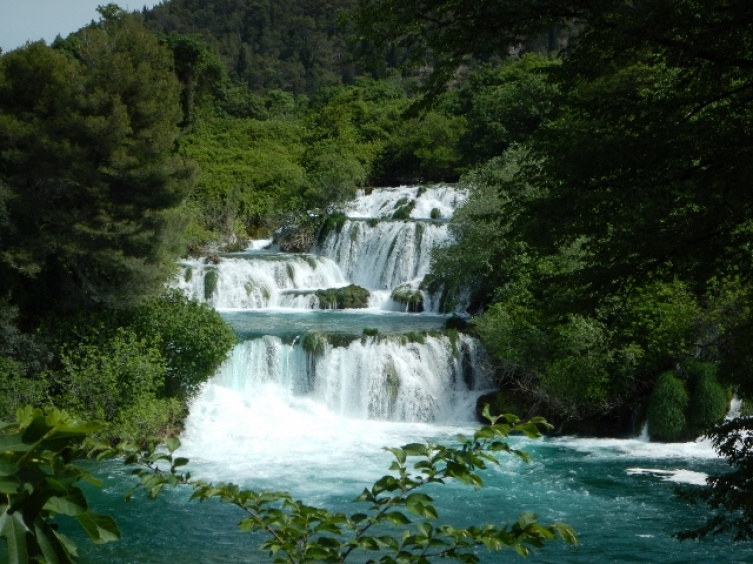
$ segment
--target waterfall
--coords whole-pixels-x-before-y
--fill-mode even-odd
[[[348,219],[324,238],[310,254],[289,254],[265,250],[266,245],[253,244],[245,251],[186,261],[174,285],[193,298],[210,303],[233,325],[241,340],[215,377],[193,401],[183,437],[200,458],[219,435],[228,434],[231,443],[257,444],[262,435],[285,442],[291,422],[310,431],[314,441],[330,441],[355,421],[415,425],[455,424],[473,420],[476,398],[491,387],[484,351],[473,338],[444,328],[447,317],[431,310],[432,299],[419,288],[430,267],[431,249],[450,240],[446,221],[466,196],[450,187],[406,187],[362,193],[347,210]],[[333,303],[325,301],[332,291],[349,291],[353,284],[369,296],[365,303],[338,305],[349,309],[329,310]],[[391,218],[398,212],[407,217],[400,220]]]
[[[435,224],[424,222],[382,221],[373,224],[367,220],[347,220],[340,231],[329,234],[318,250],[324,256],[335,262],[346,277],[361,286],[372,289],[390,289],[406,283],[414,283],[416,288],[430,269],[431,249],[446,243],[450,240],[446,224]]]
[[[327,343],[318,351],[306,351],[301,338],[288,343],[278,337],[269,335],[238,344],[213,381],[213,386],[233,390],[241,401],[253,403],[261,390],[275,395],[284,402],[304,397],[320,404],[334,414],[350,418],[416,422],[440,422],[467,421],[473,412],[474,390],[488,387],[482,357],[474,340],[460,335],[455,343],[445,336],[427,336],[419,342],[409,342],[400,336],[358,338],[337,346]]]

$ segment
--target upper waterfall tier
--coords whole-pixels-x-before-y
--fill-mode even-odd
[[[376,189],[368,193],[361,191],[356,199],[344,210],[346,215],[351,218],[390,218],[402,208],[410,212],[405,216],[414,219],[447,219],[451,218],[455,210],[467,200],[467,193],[453,187],[440,185],[432,187],[406,186],[394,188],[386,188]]]
[[[219,309],[256,309],[285,307],[309,309],[318,307],[318,300],[312,291],[323,288],[339,288],[348,284],[339,267],[328,258],[310,255],[297,255],[250,252],[220,256],[216,264],[198,260],[182,263],[183,272],[176,285],[192,298],[209,303]]]
[[[393,289],[403,284],[412,283],[417,286],[430,270],[431,249],[448,242],[450,238],[446,224],[436,224],[425,222],[382,221],[375,223],[359,220],[346,220],[340,230],[329,233],[320,246],[316,249],[318,253],[334,261],[348,279],[361,286],[371,289]]]
[[[362,192],[345,210],[347,219],[341,215],[312,250],[312,254],[293,254],[261,250],[260,245],[252,244],[244,253],[230,253],[182,263],[182,273],[173,284],[190,297],[224,310],[294,309],[309,310],[316,309],[364,307],[372,310],[414,312],[436,312],[440,302],[421,288],[421,283],[430,270],[432,250],[451,241],[447,221],[466,198],[465,193],[449,186],[421,187],[407,187],[375,189],[368,193]],[[359,287],[336,292],[326,292],[350,285]]]

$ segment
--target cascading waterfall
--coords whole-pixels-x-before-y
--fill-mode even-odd
[[[429,440],[449,445],[458,432],[471,432],[474,401],[487,385],[483,353],[473,339],[442,329],[446,316],[429,313],[405,313],[390,298],[395,282],[416,289],[424,272],[425,249],[403,248],[416,242],[416,225],[427,223],[421,242],[426,244],[429,228],[441,233],[454,205],[465,197],[450,188],[405,187],[362,194],[348,210],[349,221],[322,243],[332,249],[360,245],[358,253],[380,246],[359,237],[381,237],[394,228],[401,242],[383,244],[405,258],[401,276],[383,275],[387,262],[371,256],[355,267],[341,266],[337,256],[283,255],[257,247],[245,252],[185,263],[176,287],[215,306],[235,328],[242,341],[193,403],[182,438],[181,455],[190,458],[192,475],[211,481],[230,481],[257,489],[287,490],[309,503],[349,514],[363,510],[352,498],[384,474],[392,459],[382,448]],[[562,563],[643,561],[703,564],[723,556],[733,562],[753,562],[753,548],[742,543],[733,549],[723,540],[679,544],[673,533],[700,524],[701,505],[690,511],[673,493],[678,482],[701,484],[707,475],[727,470],[707,441],[667,444],[636,439],[550,438],[538,442],[511,436],[511,446],[531,453],[531,465],[505,454],[483,474],[485,487],[478,492],[448,484],[432,491],[444,522],[458,524],[512,521],[523,511],[534,511],[543,522],[562,521],[573,525],[582,542],[577,548],[549,542],[532,557],[537,561]],[[212,503],[188,510],[181,496],[162,496],[150,504],[123,504],[121,491],[103,490],[109,507],[118,507],[118,521],[130,520],[138,534],[124,535],[123,542],[104,545],[97,562],[163,562],[166,544],[173,560],[211,562],[269,562],[264,553],[253,549],[259,539],[237,534],[235,508]],[[350,285],[352,276],[371,286],[372,298],[365,309],[319,310],[317,291]],[[482,564],[499,563],[501,554],[478,552]],[[407,220],[393,220],[394,214],[407,206],[411,209]]]
[[[192,297],[206,301],[222,312],[243,340],[193,404],[184,439],[202,457],[208,443],[224,432],[229,412],[248,423],[239,432],[243,441],[257,441],[259,428],[273,434],[286,428],[282,420],[304,417],[306,429],[318,428],[324,420],[337,421],[333,427],[342,428],[356,421],[449,424],[473,420],[476,397],[489,387],[483,352],[474,339],[442,328],[447,317],[433,313],[405,313],[405,306],[393,300],[392,292],[397,286],[414,293],[429,270],[431,249],[449,240],[446,222],[465,194],[449,187],[423,188],[407,187],[372,191],[357,198],[347,213],[354,217],[329,234],[311,254],[288,254],[258,248],[185,262],[176,286]],[[364,308],[339,311],[320,311],[322,294],[352,284],[372,292]],[[403,221],[390,218],[407,205],[413,215]]]
[[[446,243],[450,240],[446,224],[436,224],[425,222],[384,221],[372,224],[365,220],[347,220],[340,231],[329,234],[318,250],[324,256],[334,261],[345,275],[356,284],[371,289],[392,289],[402,284],[411,283],[416,287],[429,271],[432,249]]]

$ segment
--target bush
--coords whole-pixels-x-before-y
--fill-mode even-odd
[[[695,361],[691,361],[684,366],[683,371],[691,388],[687,417],[689,430],[696,435],[700,435],[715,425],[722,421],[728,410],[729,404],[729,395],[723,386],[717,380],[717,368],[713,363]]]
[[[316,356],[324,354],[327,344],[326,336],[318,332],[306,332],[302,339],[302,346],[305,351]]]
[[[219,276],[217,270],[213,269],[209,269],[205,272],[204,279],[204,297],[206,301],[210,301],[213,295],[216,288]]]
[[[662,374],[657,380],[650,398],[647,415],[648,419],[648,431],[652,440],[667,441],[678,441],[687,437],[687,425],[686,412],[689,400],[687,391],[683,381],[678,378],[675,372],[671,371]]]
[[[199,386],[212,376],[236,342],[236,337],[231,327],[222,319],[218,313],[207,305],[190,300],[176,290],[164,296],[147,301],[133,312],[129,321],[140,334],[159,336],[159,349],[165,360],[167,369],[163,397],[189,397],[197,391]]]
[[[60,359],[62,367],[56,381],[62,392],[53,400],[56,405],[84,418],[112,422],[120,418],[121,411],[138,404],[146,398],[152,397],[164,386],[166,374],[164,362],[156,341],[140,338],[132,329],[120,328],[111,337],[102,339],[95,335],[75,345],[66,345],[61,352]]]

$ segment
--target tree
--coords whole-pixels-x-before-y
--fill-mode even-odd
[[[748,180],[753,173],[753,143],[748,132],[753,124],[753,6],[742,0],[724,0],[701,3],[684,0],[577,2],[502,0],[476,3],[430,0],[407,4],[391,0],[366,0],[359,11],[360,34],[376,42],[394,41],[414,51],[415,60],[436,61],[428,85],[430,91],[442,90],[466,58],[502,55],[555,25],[572,25],[575,32],[559,66],[550,72],[558,93],[554,103],[560,111],[525,139],[530,159],[511,184],[535,185],[541,192],[533,199],[522,190],[506,192],[513,195],[501,209],[501,218],[511,211],[515,218],[511,227],[538,262],[576,245],[580,252],[574,268],[552,272],[535,283],[538,288],[564,289],[556,300],[541,301],[545,315],[585,315],[603,320],[621,343],[630,344],[631,328],[621,323],[624,304],[652,288],[683,288],[652,311],[632,307],[646,328],[656,328],[645,343],[653,366],[643,366],[640,385],[645,387],[668,367],[665,360],[684,347],[687,362],[693,355],[720,364],[720,379],[734,384],[742,394],[750,395],[750,322],[746,320],[753,270],[753,215]],[[750,467],[741,464],[740,451],[726,448],[737,432],[734,426],[719,427],[718,448],[740,471],[736,483],[744,497],[750,494]],[[722,320],[716,308],[724,288],[736,288],[727,304],[731,315]],[[728,494],[722,478],[711,481],[710,499],[718,501]],[[684,303],[703,304],[702,314],[689,324]],[[742,512],[738,524],[749,527],[750,514]],[[660,314],[660,325],[652,325],[653,314]],[[662,342],[660,355],[649,347]]]
[[[180,117],[179,86],[173,74],[170,54],[133,17],[103,9],[103,22],[83,29],[55,50],[37,42],[0,57],[0,184],[5,212],[0,231],[3,249],[0,264],[3,293],[10,292],[24,319],[37,317],[45,312],[98,304],[121,305],[132,303],[162,286],[180,249],[178,233],[180,221],[175,212],[192,184],[193,168],[176,153],[175,145]]]

